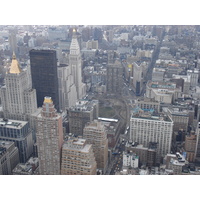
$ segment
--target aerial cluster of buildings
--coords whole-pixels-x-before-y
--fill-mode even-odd
[[[199,38],[199,26],[127,26],[0,26],[0,152],[0,174],[27,175],[85,175],[108,174],[125,175],[132,174],[198,174],[198,164],[200,160],[200,129],[199,122],[200,104],[199,100],[200,94],[200,68],[199,51],[200,47]],[[102,107],[112,109],[113,117],[108,119],[100,114]]]

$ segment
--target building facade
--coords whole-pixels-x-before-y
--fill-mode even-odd
[[[185,138],[185,143],[186,159],[190,162],[194,162],[195,160],[195,149],[197,141],[197,135],[193,134],[189,135],[188,134]]]
[[[143,144],[145,146],[143,147],[148,147],[149,142],[156,142],[157,144],[157,162],[160,162],[160,158],[162,158],[168,153],[170,153],[171,148],[171,144],[173,129],[173,121],[167,116],[162,115],[156,116],[150,113],[139,110],[133,113],[130,120],[130,140],[139,144]]]
[[[122,94],[123,82],[123,68],[120,62],[116,60],[115,63],[110,63],[107,68],[107,92],[110,93],[120,95]]]
[[[138,168],[139,164],[139,157],[136,155],[132,153],[125,153],[124,151],[123,156],[123,167],[125,167]]]
[[[63,144],[62,151],[62,158],[61,171],[61,175],[96,175],[96,169],[97,165],[96,163],[94,154],[93,149],[91,144],[87,144],[85,139],[75,138],[71,138]]]
[[[173,107],[169,108],[170,107],[166,108],[163,108],[163,111],[167,113],[168,113],[168,114],[173,121],[174,122],[173,131],[177,131],[182,130],[187,131],[188,127],[189,117],[189,113],[187,109],[183,109],[178,107]]]
[[[127,143],[126,146],[126,151],[132,152],[132,153],[136,154],[139,158],[139,166],[143,166],[142,165],[150,167],[155,166],[156,162],[157,154],[156,156],[157,152],[157,149],[154,149],[150,148],[150,144],[148,147],[144,147],[144,146],[140,144],[138,145],[137,143],[131,144]]]
[[[69,112],[69,129],[70,133],[72,133],[76,135],[83,135],[83,130],[87,122],[90,122],[98,118],[99,113],[99,109],[98,100],[94,100],[90,101],[86,100],[79,100],[81,101],[77,101],[75,106],[70,107]]]
[[[58,83],[57,68],[57,64],[56,51],[52,50],[37,50],[33,49],[29,52],[30,56],[30,62],[31,70],[32,84],[34,89],[36,89],[37,99],[37,103],[38,107],[42,107],[44,98],[46,96],[50,96],[55,104],[55,108],[59,111],[59,100]]]
[[[60,64],[58,67],[58,77],[59,95],[59,100],[60,110],[64,112],[70,108],[72,106],[74,106],[77,100],[77,96],[76,87],[74,83],[74,80],[72,75],[70,66],[64,65],[65,64]]]
[[[19,162],[19,153],[18,149],[15,145],[14,142],[0,140],[0,175],[11,175],[12,173],[12,171]]]
[[[107,134],[106,130],[104,126],[100,121],[94,120],[86,125],[83,131],[83,138],[86,139],[87,143],[92,145],[95,157],[97,164],[97,168],[103,170],[103,174],[104,172],[105,174],[108,163],[108,143]]]
[[[39,161],[39,173],[42,175],[58,175],[60,174],[61,150],[63,142],[63,136],[62,117],[57,113],[52,100],[51,97],[45,97],[41,113],[37,116],[36,126],[36,131],[38,155]]]

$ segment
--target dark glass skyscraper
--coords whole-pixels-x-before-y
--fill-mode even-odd
[[[36,50],[34,49],[29,52],[30,56],[31,73],[32,79],[32,85],[35,90],[36,88],[37,99],[37,103],[38,107],[42,107],[45,95],[46,96],[50,96],[54,103],[55,107],[59,112],[59,104],[58,83],[57,68],[57,64],[56,51],[52,50]]]

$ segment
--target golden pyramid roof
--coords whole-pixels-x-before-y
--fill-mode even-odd
[[[44,103],[52,103],[53,102],[51,98],[52,97],[46,97],[48,96],[44,97]]]
[[[13,51],[12,61],[9,73],[16,74],[22,73],[20,72],[22,71],[17,60],[14,52]]]

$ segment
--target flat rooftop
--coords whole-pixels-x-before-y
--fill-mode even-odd
[[[6,141],[0,140],[0,156],[4,154],[7,150],[8,148],[9,150],[9,148],[13,143],[14,145],[14,142],[8,141]]]
[[[176,88],[176,84],[175,83],[163,82],[149,81],[148,84],[149,87],[154,88],[170,89],[175,89]]]
[[[149,115],[145,114],[147,115],[143,114],[134,114],[130,117],[132,118],[145,119],[149,120],[158,121],[172,122],[172,120],[167,116],[159,116]]]
[[[151,112],[151,109],[150,111],[146,111],[142,109],[138,108],[134,108],[131,117],[132,118],[145,119],[150,120],[161,121],[172,122],[172,121],[168,115],[161,113],[157,114],[159,113],[154,114],[156,113]]]
[[[73,111],[78,111],[76,112],[85,111],[91,111],[93,108],[98,102],[98,100],[94,100],[90,101],[86,100],[80,100],[78,101],[77,101],[75,106],[70,107],[70,109],[68,110]]]
[[[92,145],[88,144],[86,144],[86,139],[78,138],[71,138],[63,144],[63,149],[68,150],[66,149],[71,150],[79,151],[85,153],[89,152],[89,148],[90,149]]]
[[[0,127],[12,128],[16,129],[20,129],[28,123],[27,121],[13,120],[0,118]]]

